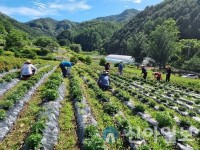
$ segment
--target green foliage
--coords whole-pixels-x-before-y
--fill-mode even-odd
[[[22,48],[29,43],[26,42],[28,42],[28,38],[27,34],[18,30],[13,30],[7,35],[6,40],[6,48],[7,50],[12,49],[14,50],[12,51],[18,50]]]
[[[42,119],[38,121],[33,124],[30,130],[31,130],[32,133],[37,134],[42,134],[42,133],[45,128],[46,124],[45,125],[45,120],[42,120]]]
[[[70,59],[70,62],[73,62],[75,65],[78,61],[78,58],[76,56],[72,56]]]
[[[50,51],[57,50],[59,46],[59,45],[56,41],[49,37],[42,36],[42,37],[37,38],[34,44],[42,49],[46,49]]]
[[[4,101],[0,104],[3,108],[7,110],[13,107],[14,106],[14,102],[10,100],[6,100]]]
[[[172,127],[174,125],[174,121],[172,117],[171,117],[169,113],[165,112],[158,112],[156,115],[156,120],[158,121],[159,125],[159,127]]]
[[[42,135],[37,133],[35,134],[31,134],[26,140],[26,144],[29,150],[30,149],[39,149],[42,138]]]
[[[195,56],[193,57],[188,61],[185,62],[182,67],[185,69],[193,71],[200,71],[200,62],[199,64],[200,60],[200,56]]]
[[[109,103],[105,103],[103,107],[104,112],[108,113],[110,115],[115,115],[119,110],[118,106],[117,106],[114,104]]]
[[[137,149],[140,150],[151,150],[151,148],[150,147],[146,145],[142,145],[142,146]]]
[[[98,132],[97,127],[93,125],[88,125],[85,129],[85,138],[91,138],[91,137],[96,135]]]
[[[136,105],[134,111],[137,112],[144,112],[145,110],[144,106],[142,105]]]
[[[181,120],[180,122],[180,126],[183,127],[187,128],[190,127],[191,123],[189,121],[185,120]]]
[[[6,114],[5,110],[1,109],[0,110],[0,120],[3,120],[5,118]]]
[[[80,44],[72,44],[69,46],[71,50],[77,53],[80,53],[82,50],[82,48]]]
[[[101,58],[99,64],[100,66],[104,66],[106,62],[105,58]]]
[[[104,144],[104,140],[100,137],[96,136],[93,136],[89,139],[85,139],[84,144],[84,149],[89,150],[104,150],[105,148]]]
[[[167,19],[169,20],[165,20],[162,24],[157,26],[154,31],[153,30],[150,34],[149,43],[147,51],[150,57],[154,59],[160,67],[165,67],[166,64],[169,59],[169,58],[172,53],[176,48],[175,46],[178,39],[178,37],[179,31],[177,25],[176,27],[176,22],[172,19]]]
[[[87,56],[85,60],[86,65],[87,64],[91,64],[92,62],[92,58],[89,56]]]
[[[58,94],[59,95],[57,90],[53,89],[47,89],[43,92],[42,97],[42,98],[46,98],[46,99],[51,101],[52,100],[56,100],[58,98]]]

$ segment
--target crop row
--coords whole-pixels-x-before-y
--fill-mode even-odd
[[[105,146],[104,143],[103,139],[100,136],[98,129],[98,125],[92,114],[90,107],[87,103],[87,100],[81,87],[81,80],[75,70],[74,71],[70,80],[71,92],[71,96],[73,100],[78,129],[78,136],[81,147],[81,148],[86,149],[93,149],[98,148],[99,150],[103,150]]]
[[[39,112],[38,112],[36,120],[37,120],[31,127],[29,136],[26,138],[24,148],[27,149],[36,149],[40,148],[49,149],[53,149],[54,146],[57,141],[59,127],[58,126],[58,121],[59,113],[60,103],[64,98],[64,91],[65,87],[61,86],[62,80],[61,76],[57,73],[55,73],[49,77],[47,82],[44,84],[44,88],[42,90],[42,96],[41,94],[42,101],[42,105]]]
[[[117,90],[114,92],[114,96],[115,94],[120,100],[124,101],[128,101],[130,99],[130,95],[126,92],[122,90]],[[139,106],[136,106],[134,110],[136,111],[140,111],[144,112],[144,107],[141,105],[137,105]],[[120,81],[122,82],[118,82],[117,87],[122,87],[121,88],[125,87],[129,87],[127,86],[122,84],[124,82]],[[160,114],[157,118],[157,120],[161,120],[160,121],[163,119],[161,118],[167,117],[165,115],[161,116]],[[181,121],[181,123],[183,126],[187,124],[188,122]],[[148,102],[148,99],[147,99],[143,97],[143,103],[144,101]],[[155,106],[155,104],[152,100],[150,104],[151,105]],[[125,90],[130,92],[131,90],[128,88],[125,89]],[[163,111],[165,110],[161,110],[162,108],[161,106],[160,110]],[[136,94],[134,91],[133,94]],[[159,124],[162,125],[161,123]],[[94,74],[93,76],[95,76]],[[172,120],[171,118],[170,120]],[[120,85],[121,83],[121,86]],[[169,117],[170,119],[170,116]]]

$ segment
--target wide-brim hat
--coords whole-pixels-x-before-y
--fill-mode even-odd
[[[105,70],[104,69],[103,74],[109,74],[109,72]]]
[[[26,60],[25,64],[26,63],[27,63],[31,64],[31,60]]]

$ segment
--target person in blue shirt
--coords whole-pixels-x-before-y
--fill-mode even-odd
[[[104,70],[102,74],[100,76],[97,83],[98,83],[99,87],[104,90],[109,90],[110,86],[110,79],[108,75],[108,72]]]
[[[64,79],[65,78],[70,74],[70,71],[71,67],[75,64],[73,62],[63,61],[62,61],[59,66],[61,68]],[[67,66],[67,70],[66,68]]]
[[[124,67],[121,61],[118,66],[118,71],[120,75],[123,75],[123,69]]]

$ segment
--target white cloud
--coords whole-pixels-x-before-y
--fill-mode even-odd
[[[49,8],[59,10],[66,11],[70,11],[83,10],[87,10],[91,8],[91,6],[90,6],[85,2],[87,1],[81,1],[77,2],[74,0],[70,0],[68,1],[70,2],[61,4],[55,3],[51,3],[49,4]]]
[[[48,13],[43,12],[45,11],[42,12],[42,11],[27,7],[12,7],[0,6],[0,11],[8,15],[13,15],[17,14],[25,16],[43,16],[47,14]]]
[[[37,0],[38,1],[36,1],[32,3],[33,5],[29,7],[26,6],[16,7],[0,6],[0,12],[4,13],[8,15],[15,15],[28,16],[31,18],[36,18],[48,16],[54,14],[59,14],[59,11],[63,11],[72,12],[76,11],[85,10],[91,9],[91,7],[87,2],[87,0],[64,0],[66,1],[60,0],[52,0],[48,3],[43,3]]]

